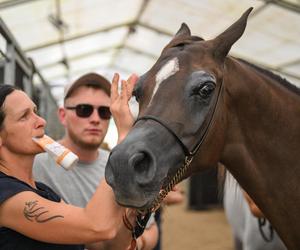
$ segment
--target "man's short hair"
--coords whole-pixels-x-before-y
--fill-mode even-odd
[[[75,90],[82,86],[90,87],[100,89],[104,91],[108,96],[110,96],[110,92],[111,84],[106,78],[96,73],[89,73],[82,76],[76,80],[71,84],[66,86],[64,94],[64,100],[65,100],[70,97],[71,97]]]

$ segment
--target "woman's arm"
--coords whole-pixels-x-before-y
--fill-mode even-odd
[[[63,203],[54,202],[43,198],[33,192],[27,191],[22,192],[10,198],[1,204],[0,209],[0,216],[1,226],[7,227],[36,240],[54,243],[59,243],[72,244],[92,242],[106,240],[114,238],[123,225],[122,218],[125,209],[117,205],[114,200],[114,196],[112,191],[105,181],[102,181],[91,200],[85,208],[80,208]]]

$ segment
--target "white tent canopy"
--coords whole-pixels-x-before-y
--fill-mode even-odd
[[[300,81],[300,4],[300,0],[286,1],[223,0],[88,0],[40,0],[6,1],[0,0],[0,15],[27,55],[32,58],[44,77],[53,87],[53,91],[57,99],[61,98],[63,86],[68,82],[84,72],[95,71],[102,73],[109,77],[116,71],[121,73],[125,77],[132,72],[141,74],[150,68],[159,55],[162,49],[178,29],[182,22],[187,22],[193,33],[207,39],[212,38],[221,32],[242,14],[245,10],[251,6],[255,8],[253,13],[250,17],[245,34],[234,46],[231,53],[237,56],[279,72],[293,81]]]
[[[162,49],[169,41],[179,28],[182,22],[187,23],[193,34],[208,39],[213,38],[234,22],[247,9],[252,6],[254,10],[250,15],[245,34],[232,48],[231,54],[279,73],[293,83],[300,85],[300,0],[113,0],[0,0],[0,16],[8,27],[28,57],[32,58],[36,66],[50,86],[53,94],[59,103],[62,99],[64,86],[75,78],[84,73],[92,71],[98,72],[110,78],[114,72],[119,72],[125,79],[132,71],[140,75],[149,69],[158,57]],[[6,46],[0,38],[0,51]]]

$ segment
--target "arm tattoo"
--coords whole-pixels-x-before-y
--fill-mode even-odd
[[[27,219],[30,221],[35,221],[39,223],[43,223],[57,218],[63,218],[65,217],[61,215],[57,215],[51,216],[48,214],[49,212],[45,207],[39,206],[38,201],[34,200],[36,201],[31,201],[25,202],[25,206],[23,212],[24,215],[26,219]]]

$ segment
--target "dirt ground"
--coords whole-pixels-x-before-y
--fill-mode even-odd
[[[162,250],[233,250],[233,243],[230,228],[226,220],[225,214],[222,208],[213,208],[208,210],[202,211],[189,210],[187,207],[187,198],[186,201],[182,204],[165,207],[163,213],[162,234],[163,232],[162,241]],[[185,189],[187,184],[184,183],[180,186]]]

